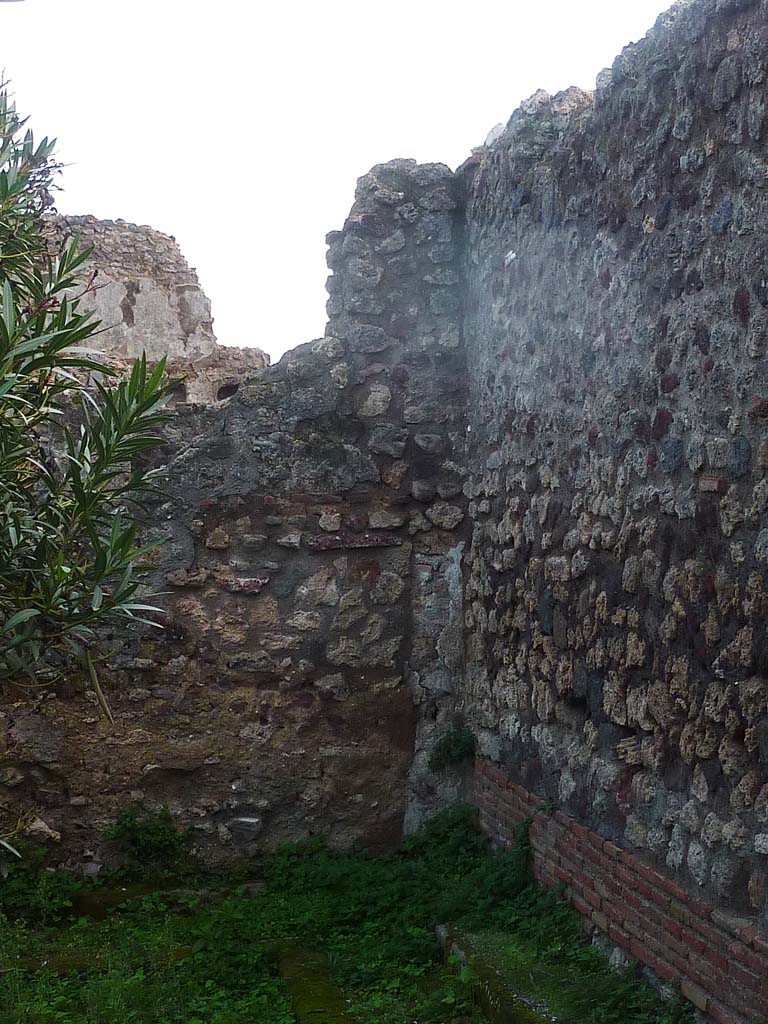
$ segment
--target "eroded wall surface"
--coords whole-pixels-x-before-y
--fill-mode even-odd
[[[329,322],[325,337],[288,353],[278,364],[246,376],[236,393],[222,404],[181,403],[171,426],[162,485],[167,496],[150,514],[164,540],[154,586],[166,593],[166,629],[155,641],[145,636],[115,655],[107,683],[117,727],[110,731],[90,697],[76,694],[41,706],[17,705],[5,713],[11,763],[0,777],[14,802],[35,806],[49,827],[62,835],[58,853],[76,864],[99,857],[104,826],[127,804],[145,810],[168,805],[213,857],[318,831],[342,846],[360,840],[377,849],[398,844],[407,810],[413,827],[447,787],[426,771],[426,755],[433,732],[451,716],[461,657],[460,567],[463,496],[463,352],[460,345],[458,271],[462,225],[458,179],[445,167],[398,160],[361,178],[348,222],[329,237]]]
[[[151,363],[166,357],[169,373],[178,383],[173,404],[217,401],[232,395],[248,372],[268,365],[269,357],[260,349],[218,345],[214,332],[210,302],[202,289],[194,269],[189,266],[174,238],[149,227],[123,221],[100,220],[92,216],[50,216],[46,225],[58,244],[63,238],[77,237],[80,248],[92,250],[83,270],[81,292],[83,306],[93,311],[105,329],[92,338],[92,347],[99,349],[119,369],[145,354]]]
[[[146,352],[151,361],[162,357],[194,359],[211,354],[216,346],[210,303],[201,288],[194,271],[190,268],[173,238],[147,226],[139,226],[123,221],[103,221],[91,216],[62,216],[51,220],[51,229],[58,235],[77,236],[81,247],[94,250],[87,269],[94,272],[93,284],[84,300],[110,330],[94,340],[113,356],[134,359]]]
[[[466,561],[467,703],[485,754],[533,791],[624,848],[637,852],[702,898],[765,921],[768,838],[768,678],[766,635],[768,543],[768,294],[766,116],[768,4],[705,2],[679,5],[642,43],[626,51],[599,80],[594,100],[574,90],[553,98],[537,93],[470,173],[466,338],[472,541]]]

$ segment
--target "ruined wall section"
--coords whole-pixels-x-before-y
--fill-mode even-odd
[[[91,216],[61,216],[51,220],[51,229],[56,236],[77,236],[81,248],[93,248],[87,271],[96,271],[92,287],[84,300],[110,330],[100,337],[105,351],[116,357],[135,359],[145,351],[150,361],[165,357],[190,359],[210,355],[216,347],[210,303],[201,288],[194,270],[190,268],[173,238],[147,226],[139,226],[122,221],[99,220]]]
[[[217,401],[235,392],[247,372],[269,365],[269,358],[261,349],[217,345],[209,301],[199,283],[195,270],[189,267],[174,238],[152,228],[121,221],[100,220],[92,216],[57,216],[47,219],[48,229],[58,245],[64,238],[77,237],[81,248],[93,250],[82,274],[84,307],[92,309],[106,329],[93,338],[93,346],[101,349],[119,370],[145,353],[151,363],[167,356],[169,375],[179,382],[173,404]]]
[[[80,867],[87,849],[100,860],[105,826],[127,805],[144,811],[167,804],[213,858],[319,832],[340,846],[360,841],[378,849],[398,844],[408,801],[412,821],[437,798],[439,787],[411,771],[415,745],[426,743],[451,704],[461,654],[458,569],[464,508],[462,459],[464,366],[458,325],[459,181],[444,166],[398,161],[376,168],[359,182],[354,208],[342,231],[330,235],[329,323],[325,337],[288,353],[278,364],[248,375],[235,394],[221,405],[180,404],[172,423],[161,485],[166,493],[150,517],[163,541],[154,584],[167,608],[165,632],[139,638],[115,655],[105,682],[117,726],[111,731],[90,698],[77,694],[36,706],[22,702],[5,710],[5,734],[11,760],[4,762],[0,793],[9,803],[34,808],[61,837],[58,857]]]
[[[768,33],[768,3],[708,1],[674,7],[641,44],[628,48],[599,80],[594,100],[575,90],[552,98],[539,93],[513,116],[505,132],[466,172],[470,178],[466,342],[468,363],[471,548],[466,559],[467,698],[484,754],[525,787],[677,881],[696,898],[768,925],[768,670],[766,640],[768,544],[768,253],[763,232],[768,214],[768,163],[765,158]]]

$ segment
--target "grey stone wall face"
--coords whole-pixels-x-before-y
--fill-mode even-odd
[[[573,90],[552,98],[539,93],[512,117],[505,133],[468,168],[467,318],[470,544],[465,563],[466,703],[484,749],[529,787],[626,848],[640,852],[701,896],[766,918],[765,878],[768,861],[768,673],[766,635],[768,540],[768,293],[766,120],[768,3],[678,4],[643,42],[624,51],[592,97]]]

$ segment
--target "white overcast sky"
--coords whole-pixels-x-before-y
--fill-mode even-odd
[[[67,164],[57,205],[62,212],[147,223],[176,237],[212,301],[216,332],[221,343],[260,346],[273,356],[324,333],[325,233],[341,226],[350,207],[356,179],[372,165],[399,156],[459,165],[495,124],[506,120],[519,102],[540,87],[553,92],[573,84],[588,88],[624,45],[643,36],[667,4],[662,0],[322,0],[26,0],[0,3],[1,61],[22,112],[29,115],[36,134],[58,136],[60,158]]]

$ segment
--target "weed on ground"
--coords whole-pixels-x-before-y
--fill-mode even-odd
[[[0,882],[0,1004],[0,1024],[252,1024],[295,1024],[294,1012],[279,975],[278,960],[290,948],[319,950],[326,954],[333,982],[344,991],[352,1020],[367,1024],[480,1024],[482,1018],[473,1000],[471,973],[446,965],[434,933],[437,924],[503,935],[502,948],[510,966],[523,968],[555,999],[562,1024],[682,1024],[692,1018],[680,1004],[662,1004],[652,989],[632,972],[616,973],[585,941],[578,917],[560,896],[530,883],[526,837],[511,851],[491,854],[469,808],[439,814],[420,834],[405,841],[399,853],[388,856],[331,852],[318,839],[285,847],[260,864],[262,887],[239,891],[237,876],[216,881],[236,891],[218,897],[156,894],[134,899],[102,920],[65,918],[76,908],[81,883],[31,867]],[[123,822],[134,861],[123,867],[119,882],[150,882],[154,842],[179,866],[187,848],[162,833],[142,836],[140,822]],[[185,862],[183,886],[190,889],[195,869],[200,887],[210,884],[211,876]],[[171,878],[163,865],[160,880],[166,887]]]

